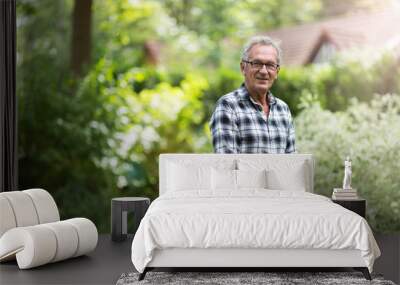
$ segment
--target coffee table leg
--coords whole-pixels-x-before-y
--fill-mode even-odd
[[[122,204],[117,202],[112,202],[111,208],[112,206],[111,225],[111,229],[112,241],[121,241],[123,240],[122,233]]]
[[[128,228],[128,221],[127,217],[128,215],[128,211],[124,210],[121,213],[122,220],[121,221],[121,240],[125,240],[127,238]]]

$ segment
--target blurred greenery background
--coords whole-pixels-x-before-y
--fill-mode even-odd
[[[261,0],[242,1],[226,0],[168,0],[162,1],[142,0],[39,0],[18,0],[17,5],[17,76],[19,151],[19,189],[38,187],[49,190],[58,204],[62,218],[81,216],[91,218],[101,232],[110,232],[110,201],[113,196],[146,196],[154,199],[158,194],[158,157],[160,153],[213,153],[208,125],[208,121],[218,98],[238,87],[243,82],[239,70],[241,46],[252,35],[277,28],[311,22],[335,16],[332,8],[337,1],[321,0],[295,1]],[[389,52],[373,58],[368,54],[350,57],[338,56],[326,64],[282,67],[279,78],[273,88],[273,93],[288,103],[295,118],[298,153],[314,153],[316,160],[315,192],[330,197],[333,187],[340,187],[343,177],[343,160],[349,153],[353,160],[353,185],[368,202],[368,221],[376,232],[400,232],[400,60]],[[369,6],[372,1],[342,1],[347,10]]]

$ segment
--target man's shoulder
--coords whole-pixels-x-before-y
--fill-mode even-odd
[[[281,111],[286,111],[290,112],[290,111],[289,107],[287,103],[281,99],[278,98],[274,96],[274,101],[275,99],[277,108],[283,110]]]
[[[279,98],[275,97],[275,98],[277,105],[283,106],[288,108],[288,104],[286,102]]]
[[[243,96],[241,88],[239,88],[235,90],[220,97],[218,100],[217,104],[220,105],[229,107],[234,108],[242,98]]]

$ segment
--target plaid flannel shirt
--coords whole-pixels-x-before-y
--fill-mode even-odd
[[[210,121],[211,134],[215,153],[291,153],[295,152],[295,132],[291,115],[289,108],[285,102],[273,96],[271,92],[268,92],[269,113],[268,118],[263,110],[261,105],[256,103],[249,94],[244,84],[240,88],[232,92],[225,95],[218,100],[217,105]]]

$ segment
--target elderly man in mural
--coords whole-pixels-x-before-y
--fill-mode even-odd
[[[279,73],[281,60],[281,51],[277,43],[267,36],[257,36],[250,39],[244,48],[240,64],[240,68],[244,78],[244,83],[236,90],[221,97],[218,101],[210,122],[213,146],[216,153],[295,153],[295,132],[290,111],[287,104],[273,95],[270,90]]]

